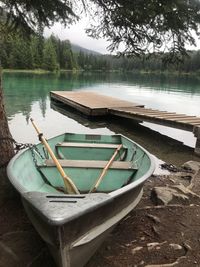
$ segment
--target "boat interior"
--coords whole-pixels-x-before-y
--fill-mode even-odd
[[[110,192],[121,188],[143,176],[148,170],[150,166],[150,160],[148,156],[142,148],[132,141],[121,135],[102,135],[74,134],[67,133],[48,140],[49,145],[55,154],[65,173],[73,182],[81,194],[89,193],[104,170],[104,176],[95,191],[98,192]],[[18,172],[17,176],[22,186],[26,188],[26,191],[35,191],[49,193],[64,193],[64,182],[54,162],[49,156],[47,152],[41,144],[38,144],[35,149],[24,151],[15,164],[18,164],[17,168]],[[107,165],[114,154],[114,158],[105,171]],[[26,164],[26,170],[25,172],[21,170]],[[19,162],[23,163],[21,167]]]

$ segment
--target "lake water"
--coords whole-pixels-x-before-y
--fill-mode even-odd
[[[97,73],[84,73],[74,74],[70,73],[58,74],[44,74],[44,75],[17,73],[4,73],[3,77],[3,81],[6,109],[10,127],[13,137],[20,142],[37,142],[37,136],[32,126],[29,121],[30,117],[34,118],[38,126],[47,138],[65,132],[76,132],[110,134],[114,132],[125,134],[138,140],[144,145],[148,146],[150,141],[147,139],[148,128],[152,129],[182,142],[188,146],[195,147],[195,140],[193,133],[148,123],[143,123],[140,129],[128,126],[122,126],[122,121],[106,122],[101,122],[97,123],[88,121],[80,116],[75,116],[71,113],[63,114],[51,107],[49,96],[50,90],[61,90],[72,91],[81,90],[92,91],[126,100],[143,104],[147,107],[161,110],[172,111],[189,115],[195,115],[200,116],[200,80],[189,77],[176,77],[160,75],[139,74]],[[149,152],[156,153],[155,144]]]

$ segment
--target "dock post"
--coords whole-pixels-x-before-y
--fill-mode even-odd
[[[195,126],[193,129],[194,136],[197,138],[196,142],[195,151],[194,149],[195,155],[196,153],[199,157],[200,155],[200,127],[199,126]]]

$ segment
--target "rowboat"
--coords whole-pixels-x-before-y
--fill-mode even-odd
[[[66,174],[77,188],[77,193],[66,193],[65,187],[65,183],[60,174],[54,161],[49,158],[49,154],[41,143],[35,146],[27,149],[14,156],[10,162],[7,169],[8,176],[12,184],[20,194],[25,209],[30,220],[49,248],[58,266],[67,267],[79,267],[84,266],[116,225],[124,217],[137,205],[142,196],[144,181],[150,177],[154,170],[154,160],[151,154],[135,142],[121,135],[102,135],[84,134],[66,133],[47,140],[49,145],[59,163]]]

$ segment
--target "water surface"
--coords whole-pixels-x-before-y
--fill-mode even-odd
[[[125,73],[127,74],[109,73],[84,73],[43,74],[5,73],[3,76],[5,101],[7,114],[9,121],[9,125],[14,138],[20,142],[37,142],[37,137],[29,121],[30,117],[34,118],[39,127],[44,133],[47,138],[65,132],[76,132],[109,134],[115,132],[119,132],[128,135],[134,132],[134,126],[126,132],[125,128],[115,127],[118,123],[120,127],[121,122],[110,122],[92,123],[80,117],[76,118],[71,114],[63,114],[51,107],[49,96],[50,90],[61,90],[72,91],[81,90],[92,91],[126,100],[143,104],[148,108],[152,108],[161,110],[172,111],[189,115],[195,115],[200,116],[200,80],[194,78],[159,75],[139,74]],[[193,133],[153,124],[147,123],[143,123],[143,125],[182,142],[191,147],[195,146],[195,140]]]

